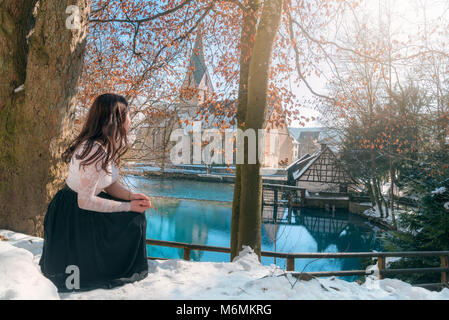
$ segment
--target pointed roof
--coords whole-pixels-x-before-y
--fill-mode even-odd
[[[317,152],[312,156],[304,159],[306,164],[302,166],[292,173],[294,180],[299,181],[344,184],[351,184],[355,182],[349,173],[347,169],[334,153],[328,145],[323,145],[321,150]]]
[[[203,79],[206,78],[204,85],[209,89],[207,90],[213,91],[210,77],[207,70],[203,48],[202,33],[199,31],[195,41],[194,48],[193,48],[188,70],[186,74],[185,85],[194,87],[198,88]],[[193,85],[191,81],[193,77]]]
[[[195,83],[198,87],[203,77],[207,71],[204,55],[203,48],[202,38],[201,34],[199,34],[196,39],[190,62],[190,67],[193,68],[193,75],[195,82]]]

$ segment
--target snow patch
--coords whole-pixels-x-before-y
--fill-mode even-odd
[[[0,300],[11,299],[59,299],[57,289],[52,282],[43,276],[38,265],[33,262],[34,258],[33,254],[29,251],[25,249],[16,247],[5,241],[0,241]]]
[[[52,283],[41,274],[37,259],[41,255],[43,242],[41,238],[36,238],[6,230],[0,230],[0,235],[8,240],[0,242],[0,299],[157,299],[181,300],[197,299],[202,300],[227,299],[270,300],[301,299],[309,300],[322,299],[336,300],[371,299],[440,299],[449,300],[449,289],[444,289],[440,292],[434,292],[408,284],[399,280],[389,279],[378,280],[376,274],[370,276],[363,285],[334,278],[314,278],[309,281],[299,280],[292,275],[275,265],[265,266],[259,262],[258,257],[250,247],[244,246],[239,255],[230,262],[197,262],[178,259],[170,260],[148,260],[149,276],[140,281],[109,290],[103,289],[74,293],[58,293]],[[375,271],[378,266],[374,265],[367,269]]]
[[[441,188],[438,188],[431,192],[433,194],[443,194],[448,190],[444,187],[439,187]]]
[[[20,92],[24,90],[24,84],[22,84],[22,85],[15,89],[14,92],[16,93]]]

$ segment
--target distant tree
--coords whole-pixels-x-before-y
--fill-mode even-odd
[[[385,240],[385,246],[388,250],[401,251],[449,251],[449,170],[447,165],[449,161],[449,146],[443,154],[439,150],[425,155],[425,159],[419,163],[416,163],[408,168],[409,187],[411,192],[419,195],[419,209],[411,210],[400,214],[398,223],[401,231],[395,232]],[[391,264],[392,268],[413,267],[417,268],[426,267],[437,267],[441,266],[440,257],[429,257],[424,259],[410,258],[404,258]],[[416,283],[440,283],[440,273],[429,274],[397,275],[399,279]]]
[[[429,1],[411,1],[409,5],[417,10],[418,16],[423,17],[420,21],[410,25],[416,31],[405,40],[401,34],[393,30],[392,23],[391,0],[378,0],[379,14],[376,18],[369,10],[374,8],[361,6],[351,11],[351,18],[341,23],[335,38],[331,41],[310,35],[309,39],[322,49],[331,48],[325,59],[332,75],[328,83],[329,95],[315,94],[323,100],[321,109],[327,123],[336,127],[345,137],[345,157],[353,173],[360,178],[372,200],[374,206],[378,207],[382,217],[388,217],[390,211],[394,215],[394,188],[398,186],[401,169],[410,165],[417,157],[418,152],[431,152],[432,144],[437,143],[443,147],[448,135],[447,107],[446,98],[448,80],[447,73],[449,58],[444,37],[449,33],[444,26],[449,18],[445,9],[438,18],[427,19],[426,11]],[[381,193],[381,186],[390,181],[390,189],[387,198]]]
[[[179,127],[179,107],[175,104],[166,104],[157,101],[147,105],[143,110],[144,117],[135,125],[136,137],[132,144],[132,150],[131,154],[127,155],[126,160],[147,162],[151,162],[160,167],[162,174],[170,161],[169,157],[171,148],[175,144],[170,139],[172,132]]]

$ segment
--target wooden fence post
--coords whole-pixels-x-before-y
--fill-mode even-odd
[[[378,262],[379,276],[379,280],[385,279],[384,278],[381,272],[385,270],[385,257],[378,257]]]
[[[306,190],[305,189],[301,189],[300,192],[300,201],[301,205],[304,205],[305,203]]]
[[[295,269],[295,259],[292,257],[288,257],[287,260],[287,271],[294,271]]]
[[[441,267],[444,268],[448,268],[448,256],[441,256]],[[441,283],[447,283],[448,281],[448,276],[447,278],[448,273],[446,272],[442,272],[441,275]]]
[[[191,249],[187,247],[184,247],[184,260],[190,261]]]

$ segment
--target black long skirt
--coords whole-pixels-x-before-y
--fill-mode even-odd
[[[147,253],[145,241],[146,235],[146,221],[145,214],[134,212],[120,212],[106,213],[84,210],[78,207],[77,193],[66,185],[57,192],[49,205],[44,220],[44,243],[42,255],[39,264],[43,274],[55,284],[60,292],[90,290],[100,288],[111,288],[143,279],[148,275]],[[98,196],[107,199],[124,201],[102,192]]]

